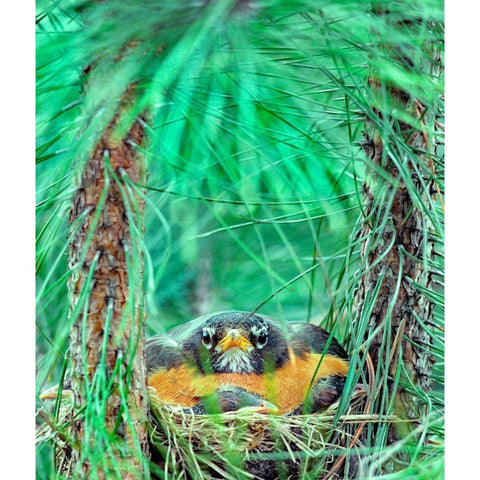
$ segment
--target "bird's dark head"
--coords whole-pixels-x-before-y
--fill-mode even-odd
[[[228,311],[214,314],[206,318],[200,327],[199,336],[199,352],[201,357],[209,358],[210,368],[216,373],[263,373],[266,367],[266,363],[271,362],[272,368],[278,366],[285,360],[287,353],[287,344],[285,338],[277,322],[272,322],[268,317],[248,312]]]

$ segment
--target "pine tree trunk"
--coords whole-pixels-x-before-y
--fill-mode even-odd
[[[439,193],[434,179],[435,175],[425,124],[429,121],[429,114],[421,103],[404,91],[378,79],[372,74],[369,81],[379,103],[387,96],[391,102],[391,110],[405,113],[415,120],[407,124],[383,110],[374,109],[374,115],[366,120],[364,151],[371,163],[364,188],[366,203],[363,225],[357,235],[362,242],[360,255],[364,272],[355,297],[359,316],[370,308],[369,325],[365,334],[367,349],[375,367],[377,380],[382,379],[373,404],[374,413],[382,413],[381,398],[394,398],[394,414],[405,419],[420,419],[426,415],[427,405],[420,395],[411,395],[411,387],[420,389],[427,393],[431,390],[431,370],[434,362],[431,334],[424,328],[433,326],[434,309],[427,291],[432,289],[432,269],[434,238],[432,225],[424,207],[432,204],[430,199]],[[413,421],[408,427],[397,426],[389,431],[388,443],[395,442],[419,424]],[[410,60],[396,56],[395,45],[385,46],[385,51],[408,68]]]
[[[357,292],[357,301],[361,307],[365,302],[365,298],[379,287],[378,295],[371,312],[369,329],[366,338],[376,331],[368,349],[375,366],[380,365],[380,356],[388,367],[388,376],[392,379],[396,377],[399,354],[413,383],[428,392],[431,386],[430,375],[433,359],[429,349],[433,340],[417,318],[427,325],[433,325],[433,309],[430,301],[421,289],[431,289],[432,274],[426,266],[432,258],[432,238],[425,238],[424,232],[429,230],[429,221],[417,207],[419,201],[427,202],[425,188],[434,189],[433,182],[427,178],[420,179],[413,173],[414,187],[418,195],[414,202],[411,191],[405,184],[398,168],[385,150],[384,141],[369,120],[363,148],[372,163],[390,174],[394,182],[382,180],[376,175],[372,175],[370,184],[364,186],[367,198],[366,219],[360,233],[360,238],[364,239],[361,254],[367,272],[363,277]],[[395,134],[408,136],[408,144],[420,151],[426,150],[423,134],[419,131],[414,132],[405,126],[403,133],[394,127]],[[398,393],[405,403],[409,415],[418,416],[412,399],[408,400],[406,392],[400,387]],[[385,351],[385,328],[390,338],[390,352]],[[385,227],[377,229],[373,222],[386,219]],[[425,170],[429,169],[428,161],[422,154],[417,159],[425,164]],[[413,168],[406,164],[404,168]]]
[[[117,141],[113,135],[117,116],[103,133],[83,171],[73,202],[70,220],[75,234],[70,246],[70,263],[74,271],[70,283],[72,313],[76,319],[71,331],[70,350],[73,366],[72,380],[76,407],[80,413],[73,423],[73,434],[78,446],[74,452],[77,473],[100,478],[143,478],[142,453],[147,455],[147,399],[143,349],[144,343],[144,320],[142,290],[143,259],[138,239],[142,233],[143,202],[125,186],[125,176],[133,182],[141,181],[144,174],[142,161],[133,145],[142,144],[144,133],[141,121],[136,121],[123,139]]]

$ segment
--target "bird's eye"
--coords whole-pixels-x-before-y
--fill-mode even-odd
[[[265,331],[261,331],[258,336],[257,339],[257,346],[262,347],[267,343],[267,334]]]
[[[204,330],[202,336],[202,341],[204,345],[208,347],[211,346],[211,337],[210,333],[206,330]]]

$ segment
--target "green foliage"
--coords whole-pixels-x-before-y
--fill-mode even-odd
[[[148,166],[147,185],[129,185],[146,195],[144,252],[147,334],[157,333],[187,320],[206,310],[255,309],[285,321],[314,319],[335,330],[336,336],[347,341],[355,365],[348,379],[343,409],[361,374],[365,359],[360,355],[369,310],[355,320],[354,291],[364,267],[357,261],[361,239],[354,237],[364,208],[362,189],[369,163],[361,149],[365,117],[373,121],[390,147],[389,152],[423,215],[433,226],[428,235],[435,240],[439,255],[443,250],[443,212],[439,198],[443,193],[443,140],[437,124],[443,119],[442,89],[443,5],[438,0],[390,2],[290,0],[259,1],[225,0],[216,2],[139,0],[99,2],[38,0],[37,5],[37,328],[37,391],[58,380],[65,363],[71,321],[66,283],[71,272],[67,259],[69,234],[68,214],[75,181],[101,133],[119,110],[126,87],[133,85],[134,106],[123,106],[117,134],[123,136],[136,116],[144,114],[148,142],[140,147]],[[416,196],[409,162],[424,175],[426,167],[418,161],[418,152],[396,134],[387,116],[378,116],[379,111],[425,133],[429,140],[430,174],[438,191],[430,192],[426,203]],[[443,337],[434,330],[436,390],[427,398],[434,425],[426,429],[442,438],[441,421],[443,401]],[[423,478],[440,469],[442,453],[418,446],[404,472]],[[425,105],[429,120],[400,108],[389,87],[400,88]],[[426,266],[436,273],[439,287],[428,294],[436,306],[436,325],[443,325],[442,262]],[[53,476],[49,458],[39,451],[38,478]],[[368,447],[384,449],[389,423]],[[373,76],[386,87],[378,91],[367,80]],[[387,182],[394,182],[387,169],[376,171]],[[376,217],[377,232],[385,228],[386,219]],[[385,415],[393,405],[385,398]],[[400,478],[401,471],[384,478]],[[389,202],[380,195],[374,201]]]

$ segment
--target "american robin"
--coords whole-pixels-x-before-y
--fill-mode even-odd
[[[203,398],[192,408],[192,413],[201,414],[223,412],[221,413],[236,411],[265,414],[271,413],[273,414],[278,413],[278,408],[274,405],[263,398],[240,387],[231,386],[229,387],[222,387],[215,391],[214,394]]]
[[[312,324],[300,322],[291,322],[284,325],[269,316],[239,311],[226,311],[205,315],[174,328],[167,333],[155,336],[147,340],[145,349],[148,383],[162,403],[184,407],[194,407],[205,398],[221,389],[237,387],[268,401],[277,407],[281,414],[301,411],[304,405],[308,405],[311,411],[321,410],[336,401],[342,393],[349,366],[348,355],[335,339],[323,329]]]

